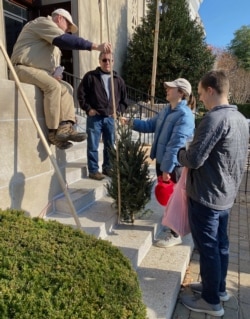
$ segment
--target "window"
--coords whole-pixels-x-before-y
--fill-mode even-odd
[[[5,23],[6,43],[7,50],[9,57],[12,53],[13,47],[20,32],[27,21],[28,13],[27,8],[14,4],[7,0],[4,0],[3,3],[4,19]]]

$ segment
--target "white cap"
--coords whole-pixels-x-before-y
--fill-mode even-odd
[[[78,31],[78,27],[73,23],[73,20],[71,14],[67,11],[65,9],[59,8],[52,12],[52,16],[55,15],[60,15],[62,16],[71,24],[70,29],[69,31],[73,33],[76,33]]]
[[[168,87],[175,87],[180,88],[187,92],[190,95],[192,91],[192,89],[191,85],[186,79],[182,78],[179,78],[171,82],[164,82],[164,86],[165,88]]]

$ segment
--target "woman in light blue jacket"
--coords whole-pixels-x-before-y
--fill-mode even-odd
[[[131,124],[133,130],[145,133],[155,133],[150,155],[150,159],[156,159],[156,170],[157,176],[162,176],[163,181],[171,180],[177,182],[180,176],[182,168],[177,159],[177,153],[181,147],[185,146],[188,138],[192,137],[195,127],[193,109],[194,111],[196,104],[195,99],[192,94],[191,84],[185,78],[179,78],[171,82],[164,82],[164,87],[166,90],[166,99],[169,103],[165,106],[163,110],[153,117],[145,121],[144,120],[134,119]],[[155,243],[159,247],[169,247],[180,244],[182,241],[180,237],[175,232],[171,230],[171,235],[164,240],[160,240]]]

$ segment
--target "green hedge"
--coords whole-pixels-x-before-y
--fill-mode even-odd
[[[143,303],[136,273],[132,268],[129,261],[117,248],[112,246],[109,242],[95,238],[82,232],[52,221],[48,222],[38,218],[33,219],[24,216],[23,212],[12,210],[0,211],[0,247],[1,253],[0,276],[0,319],[93,319],[146,319],[146,309]]]

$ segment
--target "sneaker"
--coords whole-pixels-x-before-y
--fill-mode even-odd
[[[89,177],[90,179],[99,180],[103,180],[105,178],[105,174],[104,176],[103,174],[99,172],[94,172],[96,173],[89,173]]]
[[[56,133],[54,132],[49,132],[49,134],[48,138],[49,142],[57,147],[62,150],[68,149],[73,146],[73,144],[69,142],[65,141],[64,142],[57,140],[56,135]]]
[[[200,312],[205,313],[212,316],[216,316],[220,317],[224,315],[224,310],[220,303],[218,304],[211,304],[207,302],[202,298],[200,296],[198,297],[191,295],[186,295],[188,294],[181,296],[181,301],[185,307],[186,307],[191,310],[196,312]]]
[[[190,286],[191,290],[196,293],[201,294],[202,292],[202,283],[200,282],[193,282],[195,283],[191,283]],[[220,300],[224,302],[229,300],[231,296],[227,293],[227,291],[223,292],[219,292],[219,294]]]
[[[165,240],[160,240],[156,241],[155,246],[162,248],[166,248],[181,244],[182,242],[182,240],[180,236],[176,237],[175,238],[172,234],[169,238],[168,236]]]
[[[83,132],[78,132],[74,130],[72,123],[70,123],[60,124],[57,130],[56,137],[59,141],[66,141],[70,140],[76,142],[80,142],[84,141],[87,137],[87,134]]]

